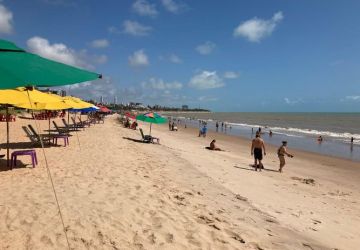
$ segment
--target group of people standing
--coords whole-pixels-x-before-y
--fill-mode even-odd
[[[266,154],[266,150],[264,141],[261,137],[261,133],[256,133],[256,137],[252,140],[251,151],[251,155],[255,156],[254,157],[254,164],[255,170],[256,172],[259,168],[259,171],[264,168],[262,162],[263,158]],[[287,152],[287,141],[282,141],[282,145],[278,148],[277,153],[280,163],[279,168],[279,172],[281,173],[284,166],[286,165],[285,156],[291,157],[292,159],[293,155]]]
[[[221,125],[221,130],[223,131],[225,127],[225,131],[226,133],[228,126],[231,131],[232,126],[225,122],[221,122],[221,123],[218,121],[217,120],[215,125],[216,129],[216,133],[217,132],[219,131],[220,123]]]

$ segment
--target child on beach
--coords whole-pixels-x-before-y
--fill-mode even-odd
[[[283,141],[282,144],[282,146],[280,146],[277,153],[280,161],[280,165],[279,172],[282,173],[282,170],[286,163],[285,159],[285,155],[287,155],[287,156],[292,158],[293,156],[292,154],[288,153],[286,148],[287,144],[287,141]]]

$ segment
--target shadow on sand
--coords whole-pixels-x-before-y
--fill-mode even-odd
[[[142,141],[144,140],[135,139],[127,137],[123,137],[123,139],[124,139],[136,142],[141,143],[149,143],[147,142]]]
[[[249,165],[250,168],[242,167],[238,166],[234,166],[234,168],[235,168],[251,171],[255,171],[255,169],[254,165],[250,164]],[[276,170],[263,168],[263,169],[260,170],[274,172],[279,172]]]
[[[37,148],[41,148],[41,145],[39,144],[35,144],[31,142],[15,142],[13,143],[9,143],[9,148],[12,149],[28,149]],[[52,147],[57,146],[61,146],[59,145],[49,144],[44,142],[44,147],[47,148],[51,146]],[[1,145],[0,143],[0,148],[6,150],[7,146],[7,144],[6,143],[2,143]],[[4,150],[3,152],[5,152]]]
[[[9,171],[11,170],[10,165],[8,168],[7,164],[7,160],[5,159],[0,159],[0,172]],[[32,168],[32,164],[31,163],[29,164],[25,164],[20,161],[20,160],[17,160],[16,163],[16,167],[12,167],[14,168],[12,170],[24,168],[27,168],[27,166],[31,166]]]

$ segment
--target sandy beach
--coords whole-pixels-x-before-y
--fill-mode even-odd
[[[278,161],[275,147],[268,146],[268,155],[264,158],[265,171],[255,172],[249,165],[253,163],[250,153],[250,141],[211,132],[204,138],[197,137],[198,130],[180,127],[179,132],[170,132],[166,125],[153,125],[152,134],[161,139],[161,145],[141,143],[140,132],[124,128],[117,120],[117,114],[107,117],[104,124],[98,124],[72,135],[69,147],[56,147],[44,148],[55,186],[71,249],[297,249],[356,249],[360,244],[360,233],[358,229],[360,222],[360,174],[359,163],[300,151],[290,150],[296,156],[288,160],[283,174],[277,173]],[[0,176],[0,249],[68,249],[51,185],[45,165],[45,159],[41,148],[36,148],[40,165],[33,169],[27,156],[20,157],[19,166],[11,171],[6,168],[6,161],[1,159]],[[15,123],[10,124],[11,143],[29,141],[20,127],[35,121],[18,118]],[[215,152],[204,149],[214,137],[218,145],[227,152]],[[3,132],[0,137],[4,149],[6,138],[5,123],[1,123],[0,128]],[[145,133],[149,133],[149,124],[139,123]],[[47,129],[48,121],[39,121],[41,129]]]

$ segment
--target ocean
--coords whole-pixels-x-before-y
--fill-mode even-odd
[[[216,130],[216,121],[220,122],[219,133],[224,133],[235,136],[239,136],[247,138],[253,138],[257,129],[261,127],[263,133],[262,137],[267,144],[280,145],[283,140],[288,141],[288,147],[321,154],[344,158],[356,161],[360,161],[360,113],[268,113],[234,112],[221,112],[199,113],[166,113],[167,116],[182,120],[181,123],[185,123],[189,126],[199,126],[199,120],[205,120],[209,129]],[[320,144],[317,140],[318,136],[322,136],[323,140]],[[349,139],[354,136],[353,145]],[[272,136],[269,135],[270,129],[273,133]],[[221,123],[227,124],[222,128]]]

